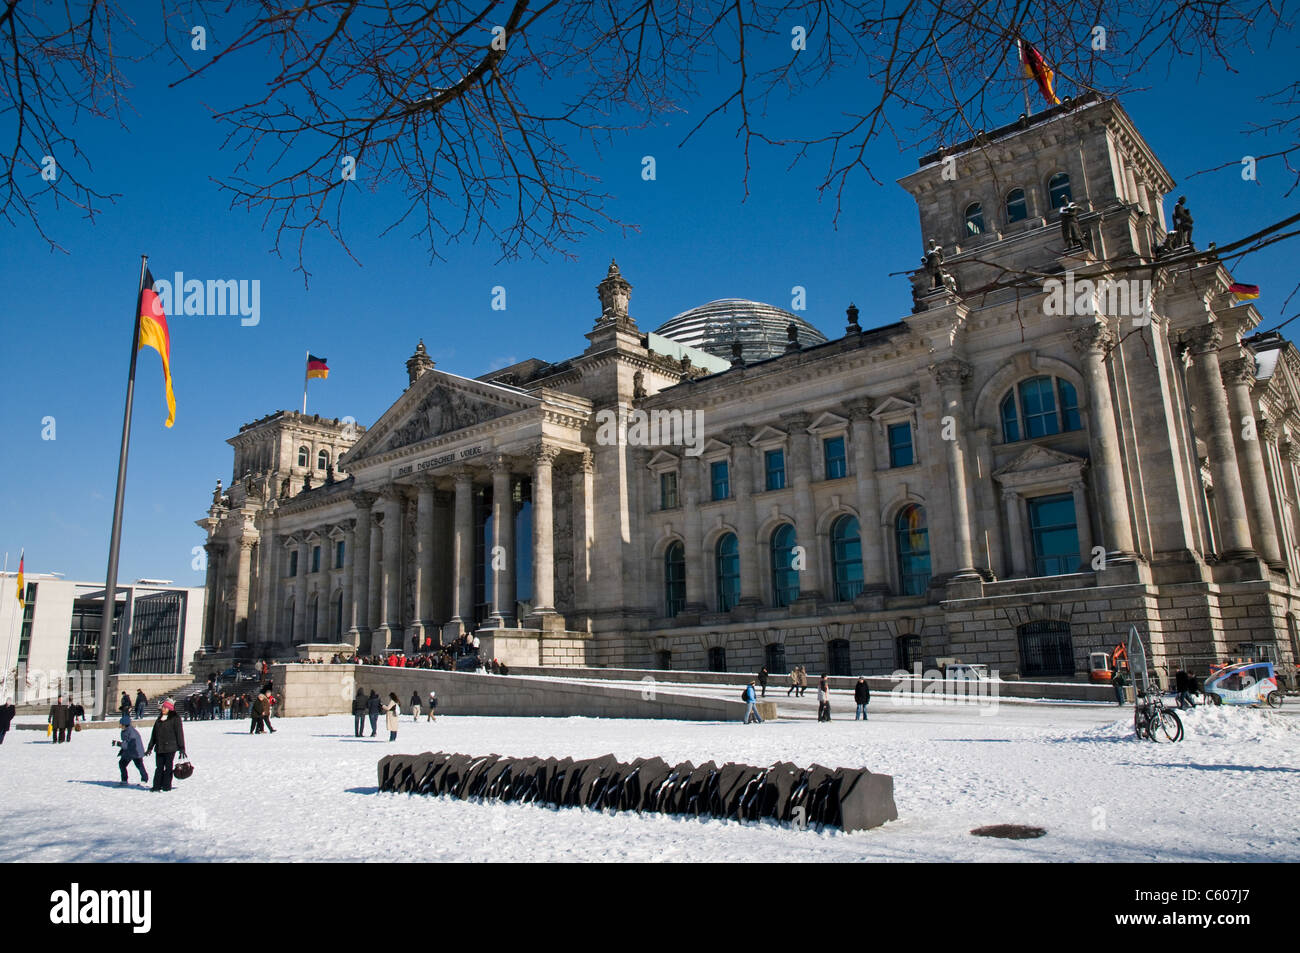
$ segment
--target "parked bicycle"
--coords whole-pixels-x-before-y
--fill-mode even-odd
[[[1164,696],[1158,687],[1151,685],[1144,691],[1139,689],[1134,718],[1135,732],[1139,740],[1145,739],[1160,743],[1173,743],[1181,741],[1184,735],[1184,728],[1181,720],[1175,711],[1165,705]]]

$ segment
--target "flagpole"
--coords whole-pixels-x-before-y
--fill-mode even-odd
[[[133,405],[133,394],[140,334],[140,317],[148,255],[142,255],[136,305],[134,315],[132,339],[112,526],[104,595],[104,606],[98,650],[94,710],[94,718],[106,719],[106,693],[112,637],[112,628],[115,609],[120,540]]]
[[[305,417],[306,409],[309,365],[310,357],[310,351],[305,351],[304,376],[304,384],[302,408],[302,413]]]

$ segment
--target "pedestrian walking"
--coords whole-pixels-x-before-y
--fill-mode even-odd
[[[85,708],[78,702],[74,700],[69,704],[69,733],[66,740],[71,740],[72,732],[79,732],[82,730],[81,725],[85,718]]]
[[[855,719],[867,720],[867,708],[870,698],[870,689],[865,677],[860,677],[854,689],[854,694],[856,706]]]
[[[122,693],[119,706],[119,711],[121,715],[128,715],[132,710],[132,705],[131,700],[125,689]]]
[[[181,718],[170,700],[165,700],[162,704],[160,713],[153,726],[149,743],[144,755],[157,752],[152,791],[170,791],[172,787],[174,760],[178,753],[185,759],[186,749]]]
[[[411,711],[414,721],[418,722],[419,717],[421,713],[421,701],[418,692],[413,690],[410,702]]]
[[[762,718],[758,713],[756,708],[757,698],[754,681],[751,680],[741,695],[747,706],[744,719],[744,724],[748,724],[752,722],[762,723]]]
[[[1184,670],[1180,669],[1175,672],[1175,684],[1177,695],[1177,705],[1180,710],[1195,708],[1195,703],[1191,697],[1192,685],[1192,677]]]
[[[761,696],[765,697],[769,674],[768,669],[763,665],[758,675],[758,681],[761,688]]]
[[[47,723],[51,726],[53,743],[62,743],[68,740],[70,714],[68,707],[64,702],[63,698],[60,694],[50,710]]]
[[[400,716],[400,704],[395,693],[390,693],[389,698],[389,702],[382,707],[386,717],[386,727],[389,732],[389,741],[391,742],[396,740]]]
[[[1127,680],[1123,669],[1118,669],[1113,673],[1111,681],[1115,696],[1117,705],[1122,706],[1125,704],[1125,687]]]
[[[806,694],[808,674],[805,666],[801,664],[798,668],[798,689],[795,697],[801,698]]]
[[[791,670],[789,677],[789,687],[787,693],[787,698],[797,691],[799,682],[799,666],[795,665]]]
[[[144,716],[148,700],[142,689],[137,689],[135,704],[135,719],[140,720]],[[126,694],[124,691],[123,698],[126,699]]]
[[[824,674],[819,681],[817,693],[818,705],[818,720],[828,722],[831,720],[830,711],[828,677]]]
[[[116,743],[120,749],[118,761],[120,776],[120,785],[125,787],[128,783],[127,766],[133,763],[139,771],[141,783],[146,783],[150,780],[143,761],[144,753],[144,744],[139,733],[132,724],[129,714],[124,714],[120,736],[120,740]]]
[[[272,728],[271,717],[275,712],[277,703],[277,699],[274,693],[274,687],[272,683],[268,682],[264,688],[264,692],[266,700],[263,715],[263,722],[265,729],[271,733],[275,733],[276,729]]]
[[[370,737],[376,737],[378,716],[381,709],[381,701],[376,691],[372,689],[367,701],[367,714],[369,718],[371,728]]]
[[[367,707],[367,697],[364,689],[359,688],[355,697],[352,703],[352,712],[354,719],[354,736],[359,738],[363,737],[366,711]]]
[[[0,744],[2,744],[5,737],[16,714],[16,707],[13,703],[12,699],[7,698],[4,704],[0,706]]]
[[[428,704],[428,710],[427,719],[429,722],[436,720],[435,715],[435,711],[437,703],[436,693],[432,689],[429,691]]]

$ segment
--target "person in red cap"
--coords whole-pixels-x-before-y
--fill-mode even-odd
[[[158,718],[154,723],[145,756],[156,751],[156,761],[152,791],[168,791],[172,790],[173,764],[177,752],[185,759],[186,752],[181,719],[170,700],[164,700]]]

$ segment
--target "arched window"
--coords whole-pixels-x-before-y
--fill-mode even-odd
[[[666,551],[664,556],[666,612],[667,617],[675,617],[685,606],[685,574],[684,545],[680,542],[673,542]]]
[[[1005,205],[1006,219],[1009,224],[1024,220],[1028,217],[1027,202],[1024,190],[1020,188],[1012,189],[1007,195]]]
[[[921,640],[919,635],[913,634],[899,635],[896,640],[896,655],[898,667],[907,671],[911,671],[914,665],[921,662]]]
[[[716,672],[727,672],[727,665],[726,650],[722,647],[713,647],[708,649],[708,663],[709,671]]]
[[[923,595],[927,590],[931,576],[930,552],[925,510],[918,505],[912,504],[905,507],[896,518],[896,534],[899,564],[900,592],[904,595]]]
[[[329,454],[327,450],[321,449],[317,455],[316,468],[319,470],[325,470],[329,464]]]
[[[828,642],[828,674],[834,676],[848,676],[852,674],[850,655],[850,643],[844,639],[833,639]]]
[[[1062,171],[1053,175],[1048,181],[1048,200],[1050,209],[1057,211],[1071,201],[1072,197],[1069,175]]]
[[[793,567],[794,549],[796,542],[795,528],[790,524],[782,524],[773,532],[770,545],[773,586],[773,604],[778,607],[791,605],[799,596],[799,585],[798,570]]]
[[[1058,433],[1082,430],[1077,393],[1073,385],[1065,379],[1040,376],[1023,380],[1005,395],[1000,405],[1004,442],[1014,442],[1021,439],[1033,439]]]
[[[832,547],[832,560],[834,575],[836,601],[850,601],[862,592],[863,584],[863,574],[860,532],[858,520],[852,516],[846,515],[841,517],[833,524],[831,533]]]
[[[724,612],[729,611],[739,602],[740,592],[740,576],[738,540],[734,533],[726,533],[718,540],[715,549],[716,580],[718,596],[718,610]]]
[[[1021,625],[1017,631],[1021,662],[1020,675],[1024,678],[1047,677],[1072,677],[1075,672],[1072,638],[1069,624],[1058,620],[1044,620]]]
[[[298,451],[297,465],[301,467],[305,467],[309,466],[309,448],[305,446],[301,446]]]
[[[983,233],[985,229],[982,207],[980,203],[976,202],[968,206],[965,213],[965,223],[968,234],[973,235],[977,235]]]

